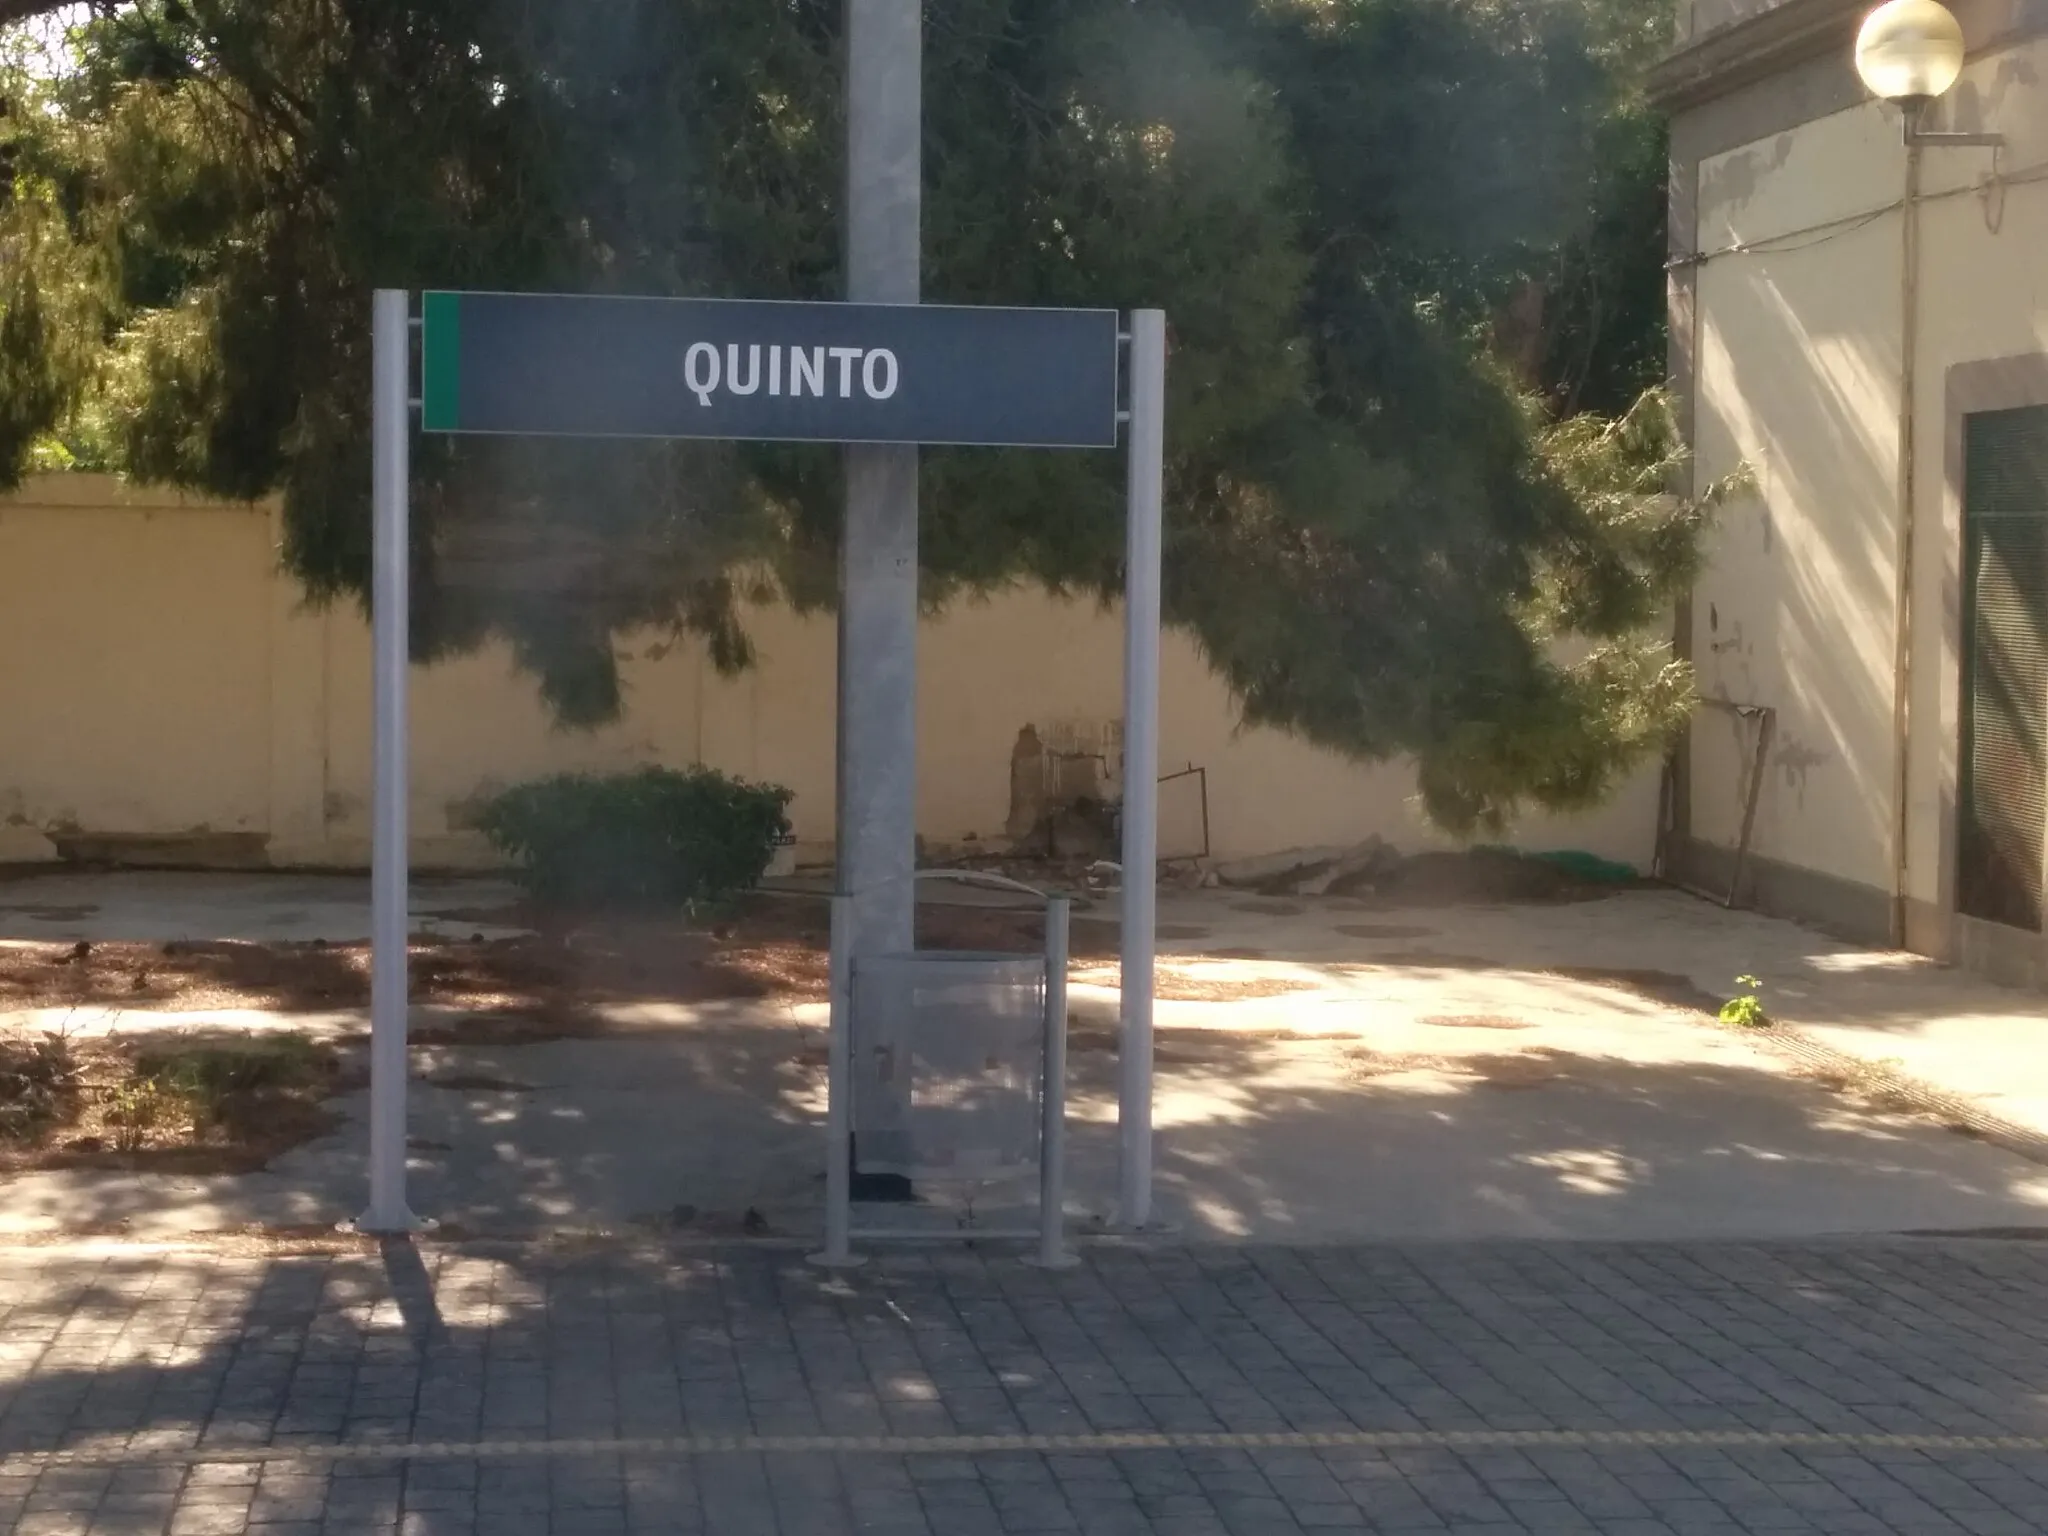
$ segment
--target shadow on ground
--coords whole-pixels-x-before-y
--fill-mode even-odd
[[[1631,1054],[1529,1045],[1513,1020],[1453,1018],[1442,1029],[1407,1028],[1393,1046],[1362,1009],[1357,1028],[1312,1034],[1164,1027],[1156,1044],[1159,1213],[1193,1238],[1313,1242],[1510,1237],[1769,1237],[2048,1224],[2048,1170],[1931,1122],[1891,1114],[1782,1070],[1736,1038],[1700,1032]],[[816,1233],[823,1188],[823,1040],[816,1029],[735,1009],[726,1016],[581,1040],[416,1049],[410,1181],[415,1208],[471,1233],[611,1230]],[[258,1175],[208,1180],[59,1171],[21,1177],[6,1187],[9,1224],[152,1232],[325,1223],[353,1213],[365,1189],[366,1095],[334,1101],[348,1121],[336,1135],[286,1154]],[[1117,1177],[1115,1037],[1083,1016],[1071,1060],[1069,1216],[1079,1225],[1112,1216]],[[995,1187],[977,1197],[984,1221],[1000,1225],[1018,1194]],[[939,1223],[958,1200],[934,1188]]]

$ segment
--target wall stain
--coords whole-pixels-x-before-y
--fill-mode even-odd
[[[1700,191],[1700,209],[1732,210],[1747,204],[1773,175],[1786,165],[1793,150],[1795,135],[1788,132],[1775,137],[1768,148],[1747,148],[1729,154],[1702,172]]]
[[[1779,771],[1787,788],[1794,793],[1796,802],[1802,808],[1811,770],[1836,762],[1836,755],[1816,748],[1795,737],[1780,735],[1779,745],[1772,755],[1772,765]]]

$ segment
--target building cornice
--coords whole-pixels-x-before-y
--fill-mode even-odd
[[[1787,0],[1771,9],[1707,33],[1661,62],[1651,73],[1648,90],[1654,103],[1669,114],[1688,110],[1815,58],[1834,54],[1846,59],[1853,50],[1857,28],[1875,0]]]

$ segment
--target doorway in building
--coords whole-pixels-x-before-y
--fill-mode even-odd
[[[1957,890],[1959,911],[1968,916],[2038,933],[2043,928],[2044,858],[2048,858],[2048,405],[1975,413],[1964,422],[1963,586],[1964,592]]]

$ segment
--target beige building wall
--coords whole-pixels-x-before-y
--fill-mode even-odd
[[[1695,439],[1703,477],[1750,466],[1757,488],[1724,515],[1690,615],[1693,655],[1706,694],[1778,709],[1779,729],[1756,819],[1756,854],[1888,902],[1893,878],[1894,664],[1905,155],[1896,111],[1870,101],[1704,159],[1699,163]],[[1907,887],[1915,948],[1949,951],[1960,674],[1961,528],[1959,466],[1952,445],[1959,409],[2028,402],[1970,390],[1985,365],[2018,359],[2018,377],[2048,354],[2048,40],[2036,37],[1980,53],[1939,111],[1943,127],[1998,130],[2008,139],[1995,164],[1990,150],[1944,147],[1925,150],[1914,413],[1916,443]],[[1733,718],[1703,714],[1691,746],[1691,835],[1712,848],[1732,848],[1740,827],[1745,743]]]
[[[1777,736],[1752,844],[1758,854],[1875,887],[1887,884],[1891,760],[1894,463],[1899,342],[1897,214],[1855,222],[1897,195],[1901,174],[1898,132],[1874,109],[1834,117],[1707,161],[1700,169],[1700,237],[1697,444],[1699,474],[1715,479],[1748,467],[1757,489],[1724,510],[1711,541],[1709,573],[1694,592],[1692,654],[1705,696],[1777,709]],[[1693,836],[1729,848],[1739,836],[1753,724],[1721,712],[1702,715],[1693,737]],[[1842,219],[1823,241],[1803,232]]]
[[[35,481],[0,510],[0,861],[107,852],[287,865],[361,866],[369,851],[369,632],[354,606],[310,611],[277,569],[275,513],[263,507],[203,505],[89,476]],[[628,707],[620,723],[594,732],[560,732],[501,646],[415,672],[411,697],[413,857],[422,865],[461,866],[490,859],[470,820],[480,796],[550,771],[700,762],[793,788],[796,831],[808,854],[827,854],[833,834],[834,623],[765,607],[751,617],[761,663],[741,678],[719,678],[696,642],[646,634],[621,642]],[[920,831],[936,844],[1006,847],[1013,750],[1026,726],[1047,746],[1117,764],[1122,642],[1119,613],[1021,588],[984,601],[962,601],[925,625],[920,654]],[[1362,767],[1276,731],[1240,729],[1230,696],[1184,636],[1170,636],[1162,661],[1162,769],[1207,768],[1213,850],[1224,856],[1380,836],[1409,849],[1435,841],[1413,803],[1413,773],[1401,764]],[[1528,846],[1581,848],[1648,868],[1654,839],[1656,774],[1647,772],[1610,806],[1588,817],[1531,821],[1518,835]],[[1162,790],[1162,852],[1199,849],[1197,784],[1183,779]]]
[[[241,508],[191,507],[170,496],[128,491],[101,479],[45,481],[24,504],[0,505],[0,858],[51,852],[47,836],[106,829],[203,839],[264,837],[270,825],[271,555],[262,518]]]

